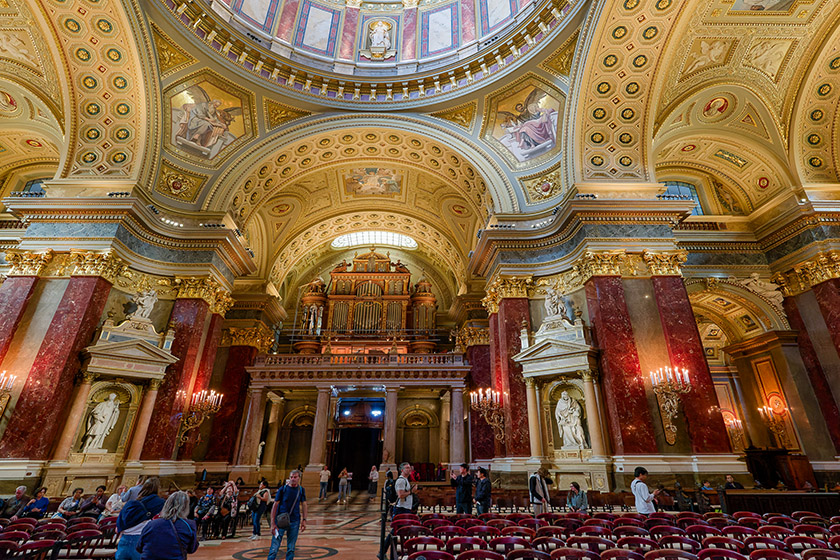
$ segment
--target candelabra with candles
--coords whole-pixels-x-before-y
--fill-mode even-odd
[[[470,392],[470,403],[473,410],[477,411],[493,430],[495,438],[499,441],[504,441],[505,437],[505,422],[503,406],[500,392],[489,388],[479,388],[478,390]]]
[[[777,445],[781,448],[786,448],[788,445],[788,441],[785,417],[787,410],[786,408],[779,412],[775,412],[770,406],[762,406],[757,409],[763,421],[774,435]]]
[[[741,420],[734,418],[726,418],[725,424],[733,444],[733,447],[737,449],[744,449],[747,447],[746,443],[746,439]]]
[[[0,376],[0,418],[4,413],[6,408],[11,398],[12,389],[17,378],[15,375],[7,375],[5,369]]]
[[[650,377],[654,392],[656,395],[665,431],[666,442],[671,445],[675,445],[677,428],[672,421],[677,415],[682,395],[689,393],[692,387],[687,369],[666,367],[650,372]]]
[[[204,390],[193,394],[190,406],[187,412],[182,415],[179,429],[178,448],[189,440],[189,432],[194,429],[198,428],[205,420],[219,411],[221,406],[223,395],[214,391],[208,391]],[[179,391],[177,396],[186,396],[185,392]]]

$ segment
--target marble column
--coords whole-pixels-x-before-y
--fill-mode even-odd
[[[245,368],[253,364],[259,350],[253,346],[238,345],[229,347],[228,357],[224,373],[219,391],[224,395],[224,403],[221,409],[213,418],[210,434],[210,440],[215,443],[209,447],[204,460],[210,462],[233,462],[236,446],[236,441],[244,413],[248,392],[249,376]]]
[[[208,302],[198,298],[182,298],[175,301],[170,321],[175,324],[175,336],[170,353],[180,359],[167,368],[166,375],[159,390],[142,455],[143,461],[168,461],[174,458],[176,449],[181,417],[191,399],[191,387],[204,333],[205,323],[209,308]]]
[[[692,391],[682,399],[682,406],[691,443],[692,451],[696,453],[731,453],[731,445],[727,430],[721,413],[713,380],[711,376],[692,308],[682,277],[674,275],[652,277],[655,298],[672,367],[685,368],[690,372]]]
[[[90,393],[93,381],[97,375],[87,372],[81,376],[79,385],[76,388],[72,403],[65,423],[53,454],[53,460],[58,461],[66,461],[69,455],[76,435],[84,415],[85,410]]]
[[[58,432],[67,414],[66,407],[71,397],[76,374],[80,368],[79,356],[81,351],[90,344],[103,312],[112,284],[106,279],[96,276],[73,276],[69,281],[57,310],[48,328],[12,413],[11,418],[0,442],[0,456],[7,458],[27,458],[31,460],[44,460],[48,459]]]
[[[532,458],[543,458],[543,450],[539,410],[536,383],[532,378],[525,378],[526,390],[526,403],[528,418],[530,445]]]
[[[464,396],[462,387],[452,387],[451,392],[450,435],[450,464],[459,464],[464,462],[465,456],[464,421]]]
[[[261,464],[270,469],[275,469],[276,452],[279,432],[284,412],[285,398],[274,393],[269,393],[268,397],[271,404],[267,429],[266,442],[262,458]]]
[[[136,462],[140,460],[143,447],[146,440],[151,419],[160,386],[162,381],[158,379],[154,379],[149,382],[149,385],[144,394],[142,403],[135,423],[135,427],[130,448],[126,458],[127,462]]]
[[[840,279],[836,278],[832,278],[811,287],[817,301],[833,343],[839,355],[840,353]]]
[[[316,405],[316,411],[311,442],[309,462],[307,469],[310,470],[315,466],[318,470],[325,463],[327,427],[329,415],[330,388],[319,387]]]
[[[34,291],[39,278],[35,276],[13,276],[6,279],[0,286],[0,317],[4,317],[0,324],[0,364],[1,364],[11,344],[12,340]]]
[[[591,277],[585,284],[585,291],[590,320],[593,327],[597,345],[601,350],[602,387],[603,387],[613,451],[615,455],[658,454],[651,412],[649,408],[637,350],[621,277],[617,275]]]
[[[495,440],[493,430],[481,415],[471,411],[470,416],[470,442],[473,459],[492,459],[495,455]],[[491,387],[491,372],[490,349],[489,344],[468,346],[466,353],[466,357],[471,367],[470,374],[471,387],[477,388],[484,387]]]
[[[249,409],[244,424],[237,464],[249,466],[255,465],[262,431],[265,409],[266,398],[266,393],[265,389],[259,388],[253,388],[249,390]]]
[[[587,418],[590,439],[590,443],[593,457],[601,457],[605,456],[605,452],[602,428],[600,418],[600,413],[597,402],[598,402],[592,371],[581,371],[581,375],[583,382],[585,403],[585,410]]]
[[[826,422],[828,433],[833,443],[836,453],[840,456],[840,411],[833,395],[832,391],[796,302],[796,297],[788,297],[784,299],[783,306],[789,321],[791,328],[797,331],[797,346],[803,362],[821,412]]]
[[[386,402],[384,424],[383,451],[382,462],[382,468],[396,463],[396,452],[397,418],[398,388],[394,387],[386,387]]]
[[[449,458],[450,426],[451,421],[450,417],[451,399],[449,392],[445,392],[440,398],[441,423],[440,428],[440,442],[439,451],[441,463],[446,464],[450,463]]]

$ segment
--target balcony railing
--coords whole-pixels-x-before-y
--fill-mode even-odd
[[[356,366],[363,367],[379,367],[391,368],[397,366],[442,367],[453,366],[467,366],[463,354],[317,354],[284,354],[270,355],[257,356],[255,368],[288,369],[305,369]]]

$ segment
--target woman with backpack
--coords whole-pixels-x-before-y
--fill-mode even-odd
[[[153,520],[146,524],[141,533],[137,549],[141,554],[142,560],[186,560],[188,554],[193,553],[198,549],[197,528],[195,521],[186,519],[189,514],[189,497],[186,492],[179,491],[171,494],[164,504],[159,518]]]
[[[158,477],[149,477],[143,484],[136,500],[129,501],[121,510],[117,520],[116,529],[120,536],[116,553],[115,560],[144,560],[137,549],[142,531],[148,523],[160,513],[166,501],[159,497],[160,485]]]
[[[265,513],[270,496],[270,492],[267,487],[265,480],[260,481],[258,490],[250,498],[248,504],[248,508],[251,513],[253,529],[250,540],[257,540],[261,535],[261,521],[262,517]]]

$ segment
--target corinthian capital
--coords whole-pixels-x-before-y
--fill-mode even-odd
[[[487,296],[481,300],[489,314],[498,313],[499,305],[502,299],[509,298],[529,298],[532,294],[535,288],[533,278],[529,277],[499,277],[490,283],[486,290]]]
[[[71,251],[70,257],[70,261],[73,266],[72,276],[98,276],[112,283],[128,269],[128,264],[111,251],[107,251],[103,253],[98,253],[91,251]]]
[[[653,276],[681,276],[681,266],[687,259],[687,253],[684,251],[656,253],[645,250],[642,254],[642,258]]]
[[[27,251],[10,250],[6,252],[5,259],[11,266],[8,276],[40,276],[46,267],[53,258],[53,251],[49,248],[46,252],[38,253]]]
[[[621,276],[622,272],[621,268],[628,257],[624,250],[616,250],[618,251],[596,252],[587,251],[575,263],[573,267],[582,281],[580,282],[585,282],[593,276]]]
[[[244,328],[231,327],[223,331],[222,346],[248,346],[253,347],[264,353],[268,351],[273,341],[273,337],[271,331],[263,325],[260,324],[254,327]]]
[[[777,274],[772,280],[779,285],[784,295],[789,296],[798,294],[808,290],[814,286],[831,279],[840,278],[840,251],[832,250],[820,253],[808,260],[794,266],[792,270]]]
[[[201,299],[205,301],[209,304],[211,313],[225,315],[228,310],[232,307],[234,302],[229,291],[222,287],[217,281],[210,277],[176,277],[175,282],[177,289],[176,299]]]
[[[469,326],[465,326],[456,333],[456,345],[465,349],[471,346],[485,345],[489,345],[489,330],[487,329]]]

